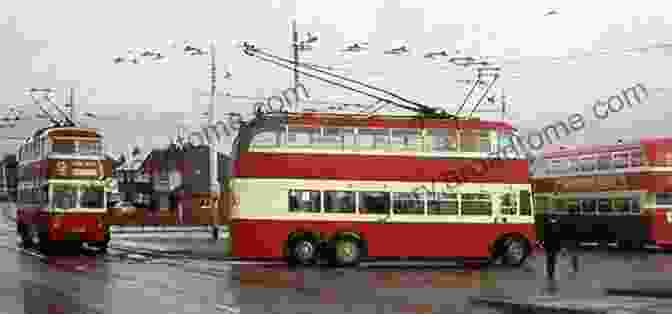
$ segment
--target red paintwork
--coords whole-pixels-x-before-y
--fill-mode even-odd
[[[233,221],[231,225],[232,255],[237,257],[252,258],[283,258],[283,246],[290,233],[297,230],[317,231],[327,237],[338,231],[354,231],[360,233],[367,242],[368,248],[368,256],[377,257],[490,257],[490,246],[500,235],[512,232],[523,234],[529,241],[531,246],[536,241],[534,224],[499,224],[407,223],[388,223],[384,224],[374,223],[319,221],[302,221],[248,220],[240,219]]]
[[[50,240],[63,240],[64,232],[72,231],[77,228],[85,227],[85,232],[80,233],[80,240],[85,241],[103,241],[105,238],[105,229],[98,227],[98,221],[103,219],[104,214],[92,213],[50,214],[38,208],[20,208],[17,212],[17,222],[25,224],[35,224],[48,226]],[[57,229],[54,228],[54,223],[57,216],[60,219],[61,227]]]
[[[665,244],[665,242],[672,242],[672,224],[666,222],[666,212],[671,209],[663,208],[655,208],[655,215],[650,216],[651,220],[650,231],[650,239],[655,242]]]
[[[435,181],[444,182],[459,182],[515,184],[529,184],[528,160],[490,160],[486,161],[478,159],[439,159],[421,158],[413,156],[365,156],[354,154],[314,154],[246,152],[241,154],[240,158],[234,161],[234,177],[271,177],[358,180],[421,182]]]

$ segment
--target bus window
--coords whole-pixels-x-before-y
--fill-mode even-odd
[[[596,212],[596,201],[593,199],[585,199],[580,201],[581,211],[582,213],[591,214],[595,214]]]
[[[429,134],[431,137],[431,151],[436,152],[458,152],[458,134],[456,129],[444,129],[429,129]]]
[[[265,131],[259,133],[255,135],[251,143],[251,146],[256,147],[276,147],[279,143],[279,131]]]
[[[491,198],[489,194],[466,193],[461,195],[462,215],[492,215],[492,203]]]
[[[635,197],[630,200],[630,209],[631,213],[639,213],[640,211],[640,201],[639,197]]]
[[[53,185],[53,190],[51,203],[51,207],[64,209],[73,208],[77,207],[77,195],[78,190],[76,186],[66,185]]]
[[[639,150],[638,150],[630,153],[630,167],[638,167],[642,166],[642,160],[641,162],[642,156],[642,152]]]
[[[375,128],[359,128],[358,131],[357,141],[360,148],[385,148],[389,142],[389,129]]]
[[[55,141],[52,146],[52,151],[55,153],[67,154],[71,154],[75,153],[75,146],[74,142],[60,141]]]
[[[557,212],[565,212],[567,209],[567,199],[557,198],[553,200],[553,204],[552,211]]]
[[[348,191],[324,191],[324,205],[325,213],[355,213],[355,197],[354,192]]]
[[[489,130],[475,129],[466,129],[462,131],[460,138],[460,147],[462,152],[483,152],[487,153],[491,151],[491,145],[489,133]]]
[[[627,166],[627,157],[628,157],[627,153],[617,153],[613,155],[613,164],[614,168],[619,169],[626,168]]]
[[[406,128],[408,129],[391,129],[391,136],[390,140],[391,144],[395,149],[408,150],[416,150],[417,145],[418,141],[418,130],[416,129]]]
[[[579,213],[579,201],[575,199],[567,199],[567,203],[566,204],[568,212],[575,215]]]
[[[551,200],[549,197],[543,196],[536,196],[535,199],[535,210],[539,213],[543,213],[550,209],[551,205]],[[522,201],[523,197],[521,194],[521,199]],[[522,210],[521,213],[522,215]]]
[[[501,211],[500,209],[501,214],[506,215],[516,215],[517,213],[517,203],[515,195],[511,193],[505,193],[501,195],[500,196],[500,205]]]
[[[580,170],[580,164],[578,159],[576,158],[570,158],[568,163],[568,167],[570,172],[576,172]]]
[[[605,154],[599,156],[597,162],[597,169],[600,170],[606,170],[610,169],[611,165],[611,156],[607,154]]]
[[[310,146],[312,144],[316,142],[316,140],[320,133],[320,128],[313,128],[291,127],[291,125],[288,129],[287,140],[289,146],[302,147]]]
[[[390,192],[358,192],[359,196],[359,206],[358,204],[360,214],[389,214],[390,208]]]
[[[103,203],[104,199],[104,191],[102,187],[92,187],[88,188],[82,189],[81,198],[80,203],[81,201],[81,207],[86,208],[103,208],[105,207]]]
[[[428,215],[457,215],[459,212],[459,208],[458,197],[456,193],[435,192],[433,193],[429,193],[428,206]]]
[[[599,199],[597,203],[597,208],[600,213],[607,213],[611,212],[611,205],[609,201],[609,199]]]
[[[319,213],[321,209],[320,191],[295,190],[289,190],[289,212],[300,212]]]
[[[317,142],[323,146],[327,146],[340,149],[343,144],[342,128],[322,128],[322,133]]]
[[[621,213],[625,213],[629,212],[629,200],[623,199],[612,199],[613,207],[614,212]]]
[[[655,199],[656,205],[672,205],[672,193],[668,192],[662,192],[660,193],[655,193]]]
[[[392,192],[394,214],[399,214],[403,215],[407,214],[424,215],[425,211],[424,201],[425,197],[424,193],[398,192]]]
[[[582,171],[594,171],[596,164],[595,166],[596,161],[594,157],[586,157],[588,158],[583,158],[580,160],[581,170]]]
[[[79,142],[78,145],[78,153],[82,155],[101,155],[102,153],[102,146],[100,143],[96,142]]]
[[[354,147],[356,144],[355,128],[342,128],[343,143],[345,147]]]

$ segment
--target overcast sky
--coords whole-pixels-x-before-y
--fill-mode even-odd
[[[165,144],[174,133],[176,121],[186,119],[197,125],[199,114],[207,109],[206,98],[194,105],[194,89],[208,87],[207,57],[183,57],[179,52],[168,48],[168,40],[190,40],[195,45],[204,47],[210,38],[217,41],[217,61],[220,69],[231,68],[234,80],[219,79],[219,90],[238,95],[274,95],[291,85],[290,71],[245,55],[232,45],[233,41],[247,40],[281,55],[289,56],[290,22],[296,17],[301,34],[316,32],[320,39],[314,51],[302,53],[304,60],[324,65],[342,65],[352,69],[349,76],[389,89],[428,105],[453,107],[461,103],[467,88],[454,80],[474,78],[473,72],[422,58],[423,53],[434,50],[462,51],[471,55],[495,56],[503,60],[503,78],[494,86],[510,97],[512,122],[520,127],[533,129],[576,112],[589,112],[593,102],[640,82],[651,89],[672,87],[667,76],[672,48],[656,49],[637,55],[623,54],[624,49],[672,41],[667,1],[442,1],[400,0],[282,1],[120,1],[42,1],[13,1],[0,12],[0,37],[2,41],[0,112],[9,104],[32,102],[23,90],[30,87],[78,87],[82,109],[104,115],[132,112],[128,121],[86,122],[104,129],[111,152],[126,150],[129,144],[140,144],[148,149]],[[583,132],[564,139],[566,143],[613,142],[615,137],[669,134],[664,119],[672,93],[655,92],[646,104],[587,127]],[[160,64],[113,64],[112,57],[125,54],[128,48],[158,48],[168,55],[168,61]],[[314,98],[371,103],[369,99],[306,78],[304,82]],[[344,56],[338,51],[354,41],[370,42],[370,53],[356,56]],[[26,137],[34,127],[47,122],[25,122],[15,129],[0,129],[1,134]],[[250,112],[250,104],[219,99],[219,112],[239,111]],[[411,56],[388,56],[381,52],[407,43]],[[15,143],[1,143],[0,152],[14,151]],[[37,112],[36,106],[29,106],[26,111]],[[560,14],[545,16],[552,9]],[[566,56],[585,55],[575,60]]]

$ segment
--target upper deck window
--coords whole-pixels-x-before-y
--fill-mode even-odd
[[[461,151],[466,152],[483,152],[487,153],[491,151],[490,131],[481,129],[463,129],[460,138],[460,145]]]
[[[321,144],[331,146],[336,146],[340,147],[343,143],[343,129],[339,128],[332,128],[329,127],[320,129],[322,133],[318,139],[318,143]]]
[[[633,167],[638,167],[642,166],[642,154],[641,150],[635,150],[637,151],[630,152],[630,166]]]
[[[608,154],[600,154],[597,161],[597,169],[600,170],[607,170],[611,168],[611,156]]]
[[[52,152],[57,153],[67,154],[71,154],[75,153],[76,150],[74,142],[66,141],[55,141],[52,145]]]
[[[101,143],[97,142],[79,142],[78,145],[78,153],[82,155],[102,155],[103,151],[103,148]]]
[[[428,194],[428,213],[431,215],[457,215],[459,212],[459,208],[458,193],[432,192]]]
[[[389,192],[358,192],[359,196],[359,206],[358,204],[360,214],[389,214],[391,200]]]
[[[462,215],[492,215],[492,202],[490,194],[474,193],[470,193],[468,194],[461,194]]]
[[[431,150],[435,152],[458,152],[458,133],[456,129],[445,129],[430,129],[429,133],[432,138],[431,141]]]
[[[275,131],[265,131],[255,135],[251,144],[252,146],[261,147],[269,147],[275,146],[279,143],[280,137],[279,132]]]
[[[312,144],[317,142],[317,138],[319,137],[320,133],[320,128],[310,128],[292,127],[288,127],[287,141],[289,146],[308,146]]]
[[[656,205],[672,205],[672,193],[668,192],[662,192],[658,193],[655,193]]]
[[[415,150],[417,146],[418,142],[418,129],[404,128],[406,129],[391,129],[391,138],[390,140],[392,145],[403,150]]]
[[[585,157],[580,159],[581,171],[594,171],[596,168],[596,162],[597,164],[595,157]]]
[[[358,146],[362,148],[375,148],[373,149],[385,148],[389,142],[389,129],[375,128],[362,128],[358,130],[357,142],[358,140]]]
[[[615,169],[619,169],[626,168],[627,166],[628,153],[615,153],[613,156],[613,166]]]

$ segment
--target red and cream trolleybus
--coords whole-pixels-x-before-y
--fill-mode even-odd
[[[111,172],[111,162],[104,158],[102,146],[102,134],[96,129],[58,126],[38,130],[21,145],[18,152],[18,162],[17,232],[20,236],[24,245],[31,246],[46,252],[52,252],[63,244],[73,244],[79,246],[85,242],[105,250],[110,239],[109,230],[104,221],[106,213],[106,191],[109,187]]]
[[[600,243],[605,246],[614,241],[621,247],[641,247],[645,244],[672,245],[672,138],[644,138],[628,143],[619,143],[611,145],[588,145],[566,149],[544,154],[539,165],[534,169],[533,184],[538,214],[552,212],[558,215],[562,215],[560,221],[573,226],[567,229],[582,241]]]
[[[342,265],[353,265],[365,257],[383,258],[388,257],[456,257],[469,262],[487,261],[500,256],[509,264],[520,265],[530,253],[535,237],[531,190],[526,159],[509,160],[491,159],[487,171],[475,173],[473,165],[492,156],[499,143],[512,129],[509,124],[472,119],[420,118],[419,116],[314,113],[278,113],[255,119],[241,129],[234,145],[232,186],[234,198],[231,216],[232,254],[237,257],[256,258],[287,258],[291,263],[310,264],[323,259]]]

